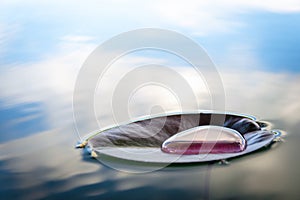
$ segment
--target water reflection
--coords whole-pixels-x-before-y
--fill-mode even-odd
[[[46,83],[38,90],[26,90],[26,95],[32,98],[24,98],[24,92],[18,92],[22,84],[10,88],[14,95],[10,93],[2,93],[0,119],[1,123],[0,166],[1,173],[0,178],[1,184],[0,193],[7,198],[34,199],[48,197],[53,198],[82,197],[103,198],[119,198],[133,195],[147,199],[157,195],[165,197],[182,198],[190,197],[196,199],[207,196],[207,190],[212,198],[228,197],[233,198],[241,196],[251,198],[256,193],[259,197],[288,196],[293,197],[297,192],[295,176],[298,172],[299,162],[295,157],[297,153],[297,144],[300,138],[298,125],[300,118],[296,113],[300,112],[298,87],[299,81],[298,75],[269,73],[257,71],[250,74],[246,72],[221,72],[226,92],[226,105],[228,110],[256,115],[261,119],[272,123],[274,129],[278,128],[285,130],[290,134],[285,144],[269,150],[232,160],[232,164],[228,166],[212,165],[210,183],[207,183],[207,164],[182,165],[172,166],[152,173],[139,175],[123,173],[112,169],[90,158],[88,154],[73,148],[79,138],[76,136],[73,121],[71,102],[72,94],[68,88],[56,90],[57,85],[51,83],[46,87]],[[166,101],[168,95],[152,87],[151,93],[138,94],[131,103],[132,115],[150,114],[147,112],[153,105],[152,99],[169,110],[176,109],[176,101]],[[178,71],[186,76],[195,87],[195,92],[199,97],[199,102],[202,108],[209,108],[209,101],[202,98],[207,95],[203,89],[198,87],[200,82],[188,68],[176,67]],[[97,101],[103,103],[98,105],[101,111],[98,119],[104,124],[111,124],[109,108],[105,101]],[[83,115],[82,125],[86,131],[90,128]],[[44,88],[48,88],[47,92],[35,93]],[[142,58],[134,63],[140,64],[146,60]],[[75,79],[76,73],[72,72],[70,80]],[[119,73],[110,73],[114,76]],[[104,88],[104,92],[110,89]],[[229,192],[235,194],[230,196]],[[7,83],[11,82],[6,78]],[[28,68],[29,73],[32,68]]]
[[[43,10],[34,9],[38,14],[29,9],[17,16],[14,8],[11,16],[5,17],[5,24],[0,23],[0,134],[0,197],[4,199],[78,198],[117,199],[134,196],[139,199],[166,199],[170,197],[177,199],[225,198],[288,198],[298,199],[299,171],[300,165],[298,148],[300,140],[299,134],[300,110],[299,94],[300,77],[298,67],[294,71],[288,66],[281,69],[272,70],[273,65],[263,66],[264,56],[268,53],[268,59],[273,61],[272,52],[279,53],[281,58],[296,58],[288,61],[294,69],[298,59],[296,50],[280,49],[280,43],[274,51],[271,43],[277,43],[276,38],[265,43],[259,60],[255,55],[255,50],[261,47],[250,44],[270,39],[273,29],[265,30],[263,37],[258,31],[263,27],[255,26],[250,32],[245,23],[231,34],[221,32],[210,36],[199,36],[199,27],[204,27],[197,24],[195,39],[208,44],[208,49],[216,59],[226,92],[226,110],[239,113],[251,114],[271,123],[274,129],[278,128],[286,131],[288,135],[284,144],[274,145],[267,151],[262,151],[232,160],[229,166],[212,164],[210,172],[208,163],[202,164],[174,165],[148,174],[132,174],[116,171],[90,158],[87,153],[76,150],[74,146],[79,139],[74,126],[72,107],[72,95],[75,79],[81,65],[98,43],[87,37],[63,37],[73,31],[79,34],[77,21],[73,21],[73,30],[55,26],[56,22],[69,24],[71,17],[81,18],[76,9],[68,21],[64,19],[66,9],[53,19],[45,19],[44,11],[52,14],[57,12],[43,7]],[[171,66],[187,80],[199,98],[198,102],[201,109],[210,109],[209,94],[202,79],[193,75],[193,70],[177,60],[166,62],[170,57],[166,55],[148,56],[144,53],[130,56],[114,64],[103,80],[102,87],[96,93],[97,118],[103,127],[110,125],[114,122],[110,108],[109,96],[118,77],[130,70],[134,66],[153,63]],[[135,117],[162,111],[153,109],[153,105],[160,105],[167,111],[178,111],[178,101],[159,87],[150,86],[136,93],[129,102],[130,114]],[[101,35],[103,40],[128,29],[107,31],[112,29],[112,24],[121,24],[117,19],[112,23],[107,23],[108,16],[115,15],[106,11],[105,17],[97,18],[103,20],[103,27],[99,26],[100,31],[95,29],[94,21],[88,16],[89,25],[84,28],[83,34]],[[299,35],[296,29],[286,29],[293,34],[293,40],[279,31],[276,36],[281,38],[285,47],[291,46],[298,48],[295,42]],[[83,114],[78,125],[84,134],[94,129],[84,114],[86,107],[82,105]],[[205,21],[209,28],[225,27],[222,17],[218,17],[211,24]],[[274,5],[271,9],[289,11],[295,7],[283,6]],[[165,11],[171,10],[175,17],[181,17],[175,9],[165,5]],[[6,25],[12,23],[19,29],[6,31]],[[34,25],[27,17],[34,13],[33,21],[39,21],[38,26]],[[137,13],[120,10],[122,20],[129,13]],[[286,24],[298,15],[289,16],[282,24]],[[271,24],[267,21],[268,26],[275,26],[280,15]],[[45,32],[53,32],[49,41]],[[95,6],[93,13],[103,13]],[[140,20],[145,18],[131,15],[132,18]],[[3,13],[8,11],[5,6],[0,8]],[[195,7],[194,14],[202,13]],[[196,19],[194,15],[188,14],[188,18]],[[241,44],[235,44],[237,35]],[[260,22],[263,15],[254,19]],[[268,7],[264,2],[260,7]],[[17,12],[23,7],[18,5]],[[185,19],[181,23],[191,22]],[[156,21],[163,21],[160,16]],[[26,45],[17,43],[21,40]],[[211,15],[205,11],[210,20]],[[26,16],[25,22],[20,19]],[[245,32],[251,33],[249,38]],[[35,49],[32,44],[39,45]],[[50,25],[44,22],[50,20]],[[16,34],[18,40],[13,40]],[[73,3],[68,2],[65,7]],[[136,28],[136,25],[128,27]]]
[[[25,137],[32,134],[37,133],[44,131],[48,129],[48,125],[46,121],[45,111],[43,109],[43,104],[39,102],[26,103],[22,104],[18,104],[14,106],[4,106],[4,102],[0,102],[0,114],[1,112],[0,119],[0,126],[1,132],[0,139],[0,143],[6,142],[12,140],[19,138]]]
[[[25,135],[1,137],[0,152],[0,167],[1,173],[0,177],[1,183],[1,194],[8,198],[18,198],[33,199],[46,197],[57,198],[73,197],[116,198],[133,195],[140,197],[155,192],[164,196],[199,198],[205,196],[206,185],[205,180],[207,172],[207,164],[203,165],[172,166],[163,170],[147,174],[137,175],[120,172],[109,168],[90,158],[88,154],[80,155],[84,153],[73,148],[78,139],[74,133],[74,129],[71,112],[69,107],[56,106],[56,110],[51,110],[58,118],[49,123],[45,123],[53,118],[53,114],[41,110],[46,104],[35,103],[10,105],[9,107],[2,103],[1,122],[1,127],[7,126]],[[223,197],[234,198],[240,196],[251,197],[255,194],[265,197],[284,196],[288,195],[292,197],[297,193],[294,175],[298,171],[299,163],[294,157],[297,153],[297,144],[299,140],[298,128],[299,116],[294,114],[294,110],[287,115],[287,110],[276,113],[279,109],[276,107],[281,103],[274,102],[273,105],[268,104],[268,112],[266,112],[266,102],[258,100],[254,102],[249,99],[258,99],[265,95],[259,90],[251,90],[252,94],[234,99],[229,94],[229,106],[238,111],[249,110],[248,106],[252,107],[251,114],[259,114],[260,118],[270,121],[274,127],[287,130],[289,137],[284,145],[280,145],[276,148],[272,148],[266,152],[258,153],[233,160],[229,167],[213,165],[211,174],[210,193],[213,198],[219,198]],[[288,84],[283,80],[282,83],[267,91],[275,93],[285,90]],[[228,84],[228,79],[223,79],[230,94],[237,90],[234,83]],[[246,106],[240,103],[241,98],[243,102],[253,102]],[[245,83],[244,88],[251,88],[251,86]],[[298,101],[290,103],[298,106]],[[228,196],[230,190],[235,195]],[[15,125],[8,126],[9,123],[15,123]],[[274,184],[270,185],[270,179]],[[292,95],[297,96],[294,92]]]
[[[72,146],[75,142],[74,138],[67,134],[61,134],[68,130],[53,131],[45,132],[29,136],[27,138],[15,140],[0,146],[1,152],[1,182],[5,181],[5,185],[1,188],[1,192],[7,198],[19,198],[32,199],[48,197],[55,198],[64,198],[71,197],[75,198],[90,197],[96,196],[105,198],[111,196],[116,197],[120,197],[125,194],[132,194],[138,192],[138,196],[143,196],[144,194],[154,190],[159,191],[168,195],[174,188],[179,187],[176,183],[178,178],[177,170],[168,170],[140,176],[119,172],[109,168],[90,158],[87,154],[82,156],[80,151],[73,149]],[[198,168],[188,168],[189,173],[194,173],[187,176],[190,177],[197,176],[200,180],[194,180],[194,189],[198,188],[202,181],[199,182],[205,174],[205,170]],[[181,189],[177,193],[182,196],[186,193]],[[192,184],[187,178],[186,185]],[[180,177],[185,178],[186,174],[181,174]],[[188,170],[184,168],[180,170]]]

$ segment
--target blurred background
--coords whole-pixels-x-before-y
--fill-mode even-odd
[[[300,1],[294,0],[260,1],[256,0],[247,2],[234,0],[214,1],[130,1],[114,0],[109,2],[92,0],[80,1],[37,1],[1,0],[0,5],[0,182],[0,198],[33,199],[47,198],[52,199],[89,197],[94,198],[112,199],[116,198],[173,199],[187,198],[196,199],[250,198],[297,199],[299,195],[298,187],[300,162],[298,153],[300,113]],[[158,171],[146,174],[131,174],[118,171],[89,158],[85,152],[73,149],[79,138],[73,118],[72,97],[77,74],[89,54],[99,45],[117,34],[135,29],[148,27],[169,29],[185,35],[203,47],[214,62],[223,82],[225,93],[225,109],[230,112],[254,115],[259,119],[270,122],[273,128],[284,130],[287,134],[285,142],[277,144],[266,150],[232,160],[230,166],[221,166],[214,164],[174,165]],[[173,55],[163,52],[146,50],[129,54],[115,62],[105,76],[99,88],[96,107],[99,120],[105,125],[110,125],[110,112],[105,95],[114,89],[111,80],[117,81],[119,77],[133,66],[139,66],[152,63],[165,65],[180,73],[191,85],[198,99],[199,109],[210,109],[210,92],[188,64]],[[146,115],[161,111],[153,109],[153,105],[161,105],[167,111],[178,111],[178,103],[168,91],[156,86],[135,92],[128,105],[132,116]],[[85,130],[89,131],[89,125],[85,122]]]

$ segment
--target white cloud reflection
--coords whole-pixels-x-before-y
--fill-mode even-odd
[[[300,12],[300,2],[297,0],[280,0],[274,1],[270,0],[262,1],[258,0],[246,1],[231,0],[217,1],[204,1],[192,0],[187,2],[183,1],[153,1],[149,2],[141,1],[131,1],[115,0],[107,2],[100,2],[95,0],[91,0],[86,3],[79,1],[73,1],[69,0],[57,3],[54,1],[42,1],[32,0],[26,2],[26,8],[24,12],[34,8],[32,15],[36,17],[49,18],[53,21],[59,20],[60,24],[62,17],[66,19],[65,27],[73,26],[75,22],[80,28],[83,24],[86,24],[85,28],[101,29],[101,33],[108,34],[106,33],[115,34],[119,32],[138,27],[150,26],[175,29],[173,28],[179,28],[190,33],[198,35],[206,35],[210,33],[222,32],[229,32],[234,31],[234,28],[245,25],[238,16],[240,13],[247,13],[255,11],[271,12],[276,13],[291,13]],[[15,10],[14,8],[24,4],[25,2],[18,0],[12,1],[1,1],[0,6],[6,12]],[[81,36],[74,35],[70,35],[68,39],[84,40],[88,39]],[[13,16],[15,13],[11,13]]]
[[[67,35],[61,38],[61,40],[68,42],[90,42],[96,38],[90,36],[76,35]]]
[[[9,100],[5,102],[9,105],[18,104],[26,102],[42,102],[47,108],[50,121],[57,126],[62,123],[59,118],[67,118],[72,121],[71,115],[72,95],[73,89],[78,71],[85,59],[95,46],[92,44],[85,44],[80,42],[80,44],[75,44],[75,51],[72,45],[64,43],[60,46],[63,51],[59,50],[57,54],[39,62],[9,67],[2,68],[0,75],[0,98]],[[226,96],[226,110],[256,115],[265,119],[278,119],[283,118],[287,119],[290,123],[294,124],[299,122],[300,116],[292,114],[294,112],[300,112],[300,104],[298,100],[300,96],[298,87],[300,83],[299,74],[279,73],[261,71],[257,68],[247,68],[236,70],[221,66],[220,74],[223,80]],[[109,70],[103,80],[101,91],[102,100],[97,101],[96,107],[100,116],[105,118],[111,114],[111,103],[109,98],[103,100],[103,95],[108,97],[112,95],[115,87],[121,77],[134,67],[144,64],[152,63],[165,65],[172,68],[182,75],[191,86],[197,97],[201,109],[211,109],[209,92],[203,83],[203,81],[191,67],[183,66],[172,66],[169,61],[162,58],[153,58],[146,55],[141,57],[135,56],[128,56],[115,65],[115,69]],[[142,115],[149,114],[149,111],[154,104],[166,105],[168,111],[178,110],[178,102],[173,98],[171,93],[168,95],[158,87],[151,88],[151,94],[146,90],[138,92],[129,105],[136,114]],[[256,61],[254,56],[238,58],[241,60],[246,60],[251,59],[253,63],[261,63]],[[228,61],[225,65],[229,65]],[[68,111],[64,109],[68,107]]]
[[[224,1],[200,1],[195,0],[187,2],[181,1],[168,1],[160,2],[158,6],[154,6],[156,11],[158,12],[162,19],[162,21],[186,28],[198,35],[206,35],[210,33],[221,32],[230,32],[234,31],[234,28],[245,25],[239,19],[238,14],[245,13],[252,11],[266,11],[278,13],[291,13],[300,11],[300,2],[296,0],[292,0],[286,1],[282,0],[274,2],[270,0],[264,1],[255,0],[251,1],[226,0]]]

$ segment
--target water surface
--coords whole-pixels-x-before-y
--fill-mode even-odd
[[[284,1],[276,3],[238,2],[218,5],[206,3],[175,3],[169,4],[155,2],[145,5],[139,2],[126,3],[122,2],[114,2],[100,5],[93,1],[84,5],[69,1],[56,3],[48,2],[41,3],[32,1],[23,3],[15,1],[1,1],[0,6],[1,17],[0,22],[0,199],[80,199],[88,197],[94,199],[225,199],[299,199],[300,169],[299,149],[300,137],[300,87],[299,47],[300,23],[299,6],[290,4]],[[260,120],[270,123],[273,129],[283,130],[288,134],[284,141],[245,156],[229,160],[230,165],[221,165],[214,163],[174,165],[149,173],[136,174],[119,171],[90,158],[88,152],[73,148],[84,134],[96,129],[85,115],[86,105],[81,105],[82,114],[80,120],[75,124],[73,117],[72,99],[76,76],[83,62],[96,46],[115,35],[124,31],[150,26],[171,29],[185,34],[204,47],[215,62],[223,82],[226,95],[226,111],[254,115]],[[144,51],[135,53],[117,61],[107,72],[96,92],[96,114],[101,128],[113,124],[112,113],[110,109],[111,101],[107,98],[113,91],[116,81],[135,66],[152,63],[166,65],[180,73],[193,88],[199,104],[199,108],[191,107],[186,109],[211,109],[210,94],[202,80],[195,76],[191,66],[177,57],[163,52]],[[176,97],[159,85],[148,85],[136,91],[127,104],[132,116],[140,116],[169,111],[180,111]],[[148,167],[137,163],[125,163],[115,162],[120,165],[127,165],[129,169]]]

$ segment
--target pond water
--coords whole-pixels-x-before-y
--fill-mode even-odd
[[[240,100],[227,104],[237,111],[257,115],[262,120],[271,123],[273,128],[285,130],[287,135],[283,142],[278,142],[269,147],[249,155],[229,160],[230,165],[222,165],[215,163],[172,165],[157,171],[139,174],[122,172],[105,165],[90,157],[88,153],[74,148],[79,139],[76,133],[70,105],[57,97],[46,103],[41,101],[32,103],[25,102],[9,104],[9,97],[1,101],[1,141],[0,148],[1,156],[0,168],[1,172],[0,176],[1,186],[0,190],[1,198],[28,199],[47,198],[52,199],[89,197],[106,199],[111,198],[115,199],[129,197],[148,199],[163,199],[168,198],[179,199],[188,197],[194,199],[209,198],[280,198],[294,198],[298,197],[299,171],[300,163],[298,153],[298,145],[300,141],[299,132],[299,115],[293,109],[289,109],[292,103],[294,107],[299,105],[297,99],[288,99],[284,105],[282,100],[287,97],[280,95],[271,102],[266,101],[267,96],[260,92],[256,93],[252,90],[250,96],[239,98],[239,94],[233,92],[231,97]],[[293,87],[294,82],[279,84],[276,78],[276,86],[272,86],[271,94],[286,90],[288,86]],[[224,81],[228,89],[231,84]],[[247,106],[242,102],[248,102]],[[250,87],[245,84],[244,88]]]
[[[51,1],[36,2],[32,1],[1,1],[0,6],[1,17],[0,22],[0,199],[146,199],[299,199],[300,167],[299,147],[300,139],[300,87],[299,46],[300,24],[299,5],[290,5],[285,1],[281,1],[261,4],[257,1],[241,2],[233,6],[233,1],[217,4],[184,2],[175,6],[156,2],[144,4],[139,2],[127,3],[114,1],[101,4],[92,1],[84,5],[71,1],[55,3]],[[79,104],[80,117],[74,122],[73,94],[76,77],[87,56],[100,44],[115,35],[128,30],[149,26],[160,27],[182,32],[204,47],[215,63],[223,84],[225,95],[225,111],[256,116],[259,120],[270,124],[271,128],[282,130],[285,136],[282,140],[253,153],[221,162],[182,164],[174,164],[155,170],[157,166],[137,163],[128,163],[114,159],[104,164],[92,158],[86,150],[73,148],[88,133],[114,124],[116,118],[122,120],[126,111],[133,118],[146,115],[200,109],[211,110],[211,96],[216,91],[208,90],[207,86],[190,65],[174,55],[161,51],[134,52],[126,58],[121,58],[111,65],[95,90],[95,115],[99,124],[91,124],[90,117],[86,111],[90,105]],[[137,66],[141,66],[152,63],[169,67],[165,72],[132,77],[140,81],[144,77],[159,75],[165,80],[176,81],[169,69],[176,71],[191,88],[196,97],[197,106],[188,98],[182,107],[176,96],[166,88],[159,84],[147,85],[135,89],[129,99],[124,99],[126,110],[111,110],[113,92],[120,78]],[[147,173],[131,173],[138,171],[152,171]],[[85,98],[84,91],[77,98]]]

